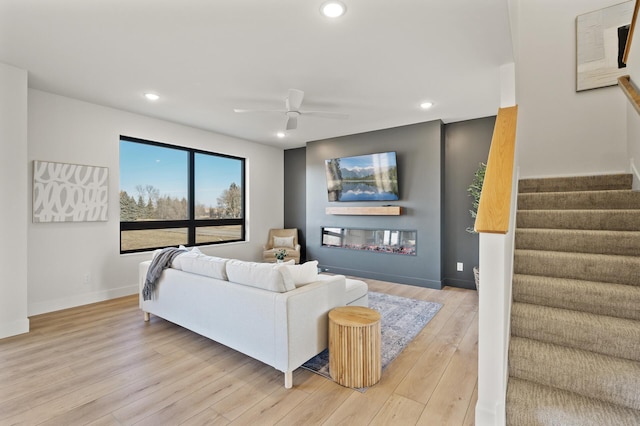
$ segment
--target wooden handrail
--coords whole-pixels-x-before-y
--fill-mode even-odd
[[[634,10],[626,42],[622,62],[625,64],[627,64],[629,54],[636,24],[640,6],[640,1],[636,0],[634,7]]]
[[[517,106],[499,109],[495,124],[479,206],[475,224],[475,231],[481,233],[507,234],[509,226],[510,209],[514,163],[516,128],[517,120]]]
[[[635,86],[631,83],[629,74],[618,78],[618,84],[634,107],[636,111],[640,114],[640,95],[637,90]]]

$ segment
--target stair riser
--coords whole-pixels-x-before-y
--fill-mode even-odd
[[[619,231],[640,231],[640,210],[584,210],[580,211],[572,210],[521,210],[517,212],[516,221],[516,228],[535,228],[560,229],[604,230]]]
[[[640,287],[634,286],[564,279],[514,274],[512,295],[515,302],[519,302],[572,310],[636,320],[640,320]]]
[[[617,174],[615,175],[609,175],[587,176],[567,178],[524,179],[519,181],[518,189],[518,193],[547,192],[589,191],[604,190],[628,190],[632,188],[633,175],[629,174]]]
[[[516,230],[515,241],[516,249],[540,250],[585,253],[631,256],[640,256],[640,232],[613,232],[591,231],[578,231],[535,229]]]
[[[636,361],[640,361],[640,322],[606,316],[520,303],[513,303],[512,310],[511,331],[512,335],[554,344]]]
[[[603,192],[596,191],[592,192],[574,192],[552,193],[527,193],[518,195],[518,210],[536,210],[540,209],[553,210],[560,210],[575,209],[579,210],[588,209],[640,209],[640,193],[629,191],[617,191]]]
[[[624,256],[612,256],[527,250],[516,250],[514,262],[514,273],[518,274],[543,276],[601,282],[640,286],[640,258]]]
[[[597,426],[609,425],[624,426],[633,426],[640,425],[640,411],[618,406],[557,389],[551,388],[527,381],[510,378],[507,391],[506,414],[506,424],[519,426],[530,425],[564,425]]]
[[[630,408],[640,411],[640,392],[638,392],[638,383],[640,383],[640,363],[579,350],[540,342],[533,340],[516,337],[512,337],[509,352],[509,376],[527,380],[549,386]]]

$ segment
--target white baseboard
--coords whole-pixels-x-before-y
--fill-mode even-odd
[[[506,422],[505,409],[505,405],[500,403],[493,406],[486,406],[478,402],[476,406],[475,413],[475,426],[504,426]]]
[[[0,324],[0,339],[21,334],[28,333],[29,331],[29,321],[28,317],[23,319],[17,320],[5,323]]]
[[[99,291],[77,295],[69,297],[41,302],[31,303],[28,306],[28,315],[31,316],[75,307],[103,301],[138,293],[139,289],[138,285],[123,287]]]
[[[632,173],[633,177],[632,189],[636,191],[640,191],[640,174],[634,163],[634,159],[632,157],[630,160],[630,172]]]

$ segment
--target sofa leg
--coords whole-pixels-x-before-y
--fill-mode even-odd
[[[293,372],[291,371],[287,371],[289,372],[285,372],[285,388],[287,389],[291,389],[293,385]]]
[[[150,320],[150,314],[148,312],[144,312],[144,321],[147,322]]]

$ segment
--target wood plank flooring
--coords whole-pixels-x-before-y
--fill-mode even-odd
[[[294,389],[284,389],[284,375],[273,368],[203,337],[156,317],[145,323],[135,295],[100,303],[32,317],[30,333],[0,340],[0,425],[309,425],[473,425],[477,391],[477,292],[448,287],[441,291],[366,279],[370,290],[443,303],[442,309],[383,373],[381,381],[363,393],[343,387],[303,369],[294,371]]]

